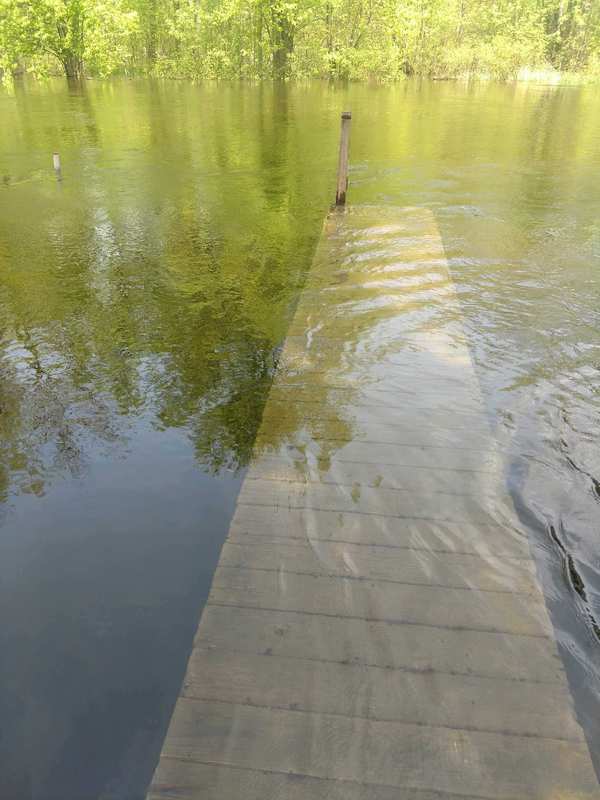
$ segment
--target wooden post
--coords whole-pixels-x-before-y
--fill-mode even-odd
[[[341,127],[339,157],[336,198],[335,202],[337,206],[341,206],[345,204],[348,185],[348,165],[349,143],[351,119],[351,112],[343,112],[341,116]]]

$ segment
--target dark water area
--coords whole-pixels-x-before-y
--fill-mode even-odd
[[[24,85],[0,95],[0,624],[0,799],[5,800],[136,800],[145,796],[252,446],[287,325],[310,263],[334,189],[340,110],[353,110],[349,202],[429,207],[435,215],[461,305],[463,323],[515,506],[528,533],[582,724],[598,765],[600,749],[600,461],[598,446],[600,399],[600,90],[591,88],[410,83],[390,87],[274,86],[92,81],[73,88],[62,82]],[[63,173],[58,182],[51,168],[53,150],[61,152]]]

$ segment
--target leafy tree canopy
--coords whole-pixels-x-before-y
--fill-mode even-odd
[[[62,69],[68,77],[122,73],[197,78],[330,77],[348,79],[394,80],[405,75],[451,77],[462,74],[484,74],[505,79],[514,77],[522,67],[583,71],[600,71],[600,0],[381,0],[0,0],[0,66],[7,75],[26,70],[42,74]]]

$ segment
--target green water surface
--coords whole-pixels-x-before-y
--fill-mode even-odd
[[[428,207],[434,212],[462,307],[464,323],[491,422],[504,454],[506,479],[532,546],[583,726],[595,755],[600,748],[598,701],[600,694],[600,275],[600,90],[593,88],[406,82],[396,86],[252,85],[93,81],[73,86],[60,82],[21,84],[0,94],[0,753],[1,800],[136,800],[145,796],[255,436],[281,345],[334,192],[339,114],[353,110],[349,202]],[[52,172],[52,151],[61,152],[62,180]]]

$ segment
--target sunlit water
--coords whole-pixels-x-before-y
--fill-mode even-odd
[[[157,757],[257,428],[281,344],[332,197],[340,110],[353,109],[349,202],[428,207],[435,215],[460,302],[462,319],[491,423],[505,461],[505,477],[522,523],[526,526],[580,716],[596,758],[600,748],[600,455],[598,451],[600,336],[600,91],[595,89],[407,83],[396,87],[250,86],[90,82],[83,88],[60,83],[27,86],[0,96],[0,416],[1,448],[0,587],[0,769],[7,798],[132,800],[143,796]],[[52,173],[52,151],[62,154],[62,181]]]

